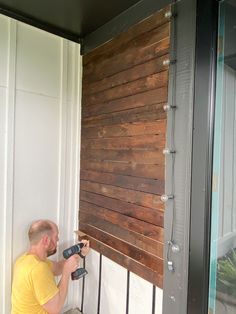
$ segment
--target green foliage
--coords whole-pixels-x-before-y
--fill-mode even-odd
[[[236,297],[236,249],[231,249],[224,257],[219,259],[218,261],[217,278],[217,290],[218,290],[231,296]]]

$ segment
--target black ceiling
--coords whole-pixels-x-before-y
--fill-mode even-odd
[[[78,38],[82,38],[89,34],[129,8],[141,0],[96,0],[27,0],[0,0],[0,6],[7,11],[22,17],[38,21],[38,23],[46,24],[63,32],[75,35]]]
[[[138,21],[148,16],[152,13],[162,8],[172,0],[0,0],[0,13],[45,30],[76,42],[82,43],[82,50],[86,52],[108,40],[113,36],[126,29]]]

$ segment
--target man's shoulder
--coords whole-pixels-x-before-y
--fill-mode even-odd
[[[39,266],[39,267],[45,264],[44,262],[37,258],[37,256],[30,254],[29,254],[26,253],[17,258],[17,259],[15,263],[15,267],[18,268],[18,267],[27,269],[29,271]]]

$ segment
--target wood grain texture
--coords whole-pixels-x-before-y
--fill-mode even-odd
[[[108,217],[107,219],[103,218],[99,218],[97,214],[94,215],[86,211],[85,212],[81,210],[79,219],[84,223],[90,225],[94,226],[99,229],[123,241],[149,253],[153,255],[158,257],[163,258],[163,243],[158,241],[154,241],[150,238],[137,232],[128,229],[121,224],[119,220],[116,222]],[[125,217],[122,218],[125,219]]]
[[[162,288],[163,270],[164,207],[160,197],[165,191],[165,159],[162,152],[166,144],[166,112],[162,109],[168,100],[168,84],[169,68],[163,61],[169,58],[170,40],[170,19],[165,17],[165,12],[169,11],[169,6],[144,20],[102,46],[96,49],[83,57],[82,116],[81,141],[81,159],[79,221],[79,229],[80,235],[85,234],[91,241],[91,247],[140,276],[158,286]]]
[[[132,41],[134,38],[152,30],[152,29],[157,27],[165,23],[170,19],[165,17],[165,13],[170,10],[170,6],[168,6],[160,10],[145,20],[138,23],[133,26],[128,30],[126,32],[122,33],[111,41],[89,53],[89,54],[85,55],[83,59],[84,65],[85,66],[94,62],[98,63],[105,59],[109,59],[110,56],[115,55],[120,51],[123,51],[125,47],[127,42]]]
[[[140,263],[128,256],[116,250],[112,247],[111,247],[95,238],[79,230],[78,235],[80,240],[84,238],[85,238],[91,241],[90,242],[91,248],[95,250],[114,261],[115,262],[148,281],[161,288],[163,288],[163,271],[156,271]]]
[[[105,183],[103,184],[121,187],[133,190],[145,192],[158,195],[162,195],[164,192],[164,181],[149,179],[128,176],[126,175],[119,175],[112,173],[108,173],[95,171],[85,170],[81,170],[80,176],[82,180],[100,183]]]
[[[97,210],[97,205],[105,209],[109,209],[116,212],[126,215],[126,220],[129,217],[133,217],[145,222],[145,221],[150,223],[154,225],[163,227],[163,211],[159,210],[155,210],[134,204],[128,203],[124,201],[117,200],[104,196],[81,190],[80,196],[80,200],[90,203],[90,206],[93,205],[95,206],[95,210]]]
[[[111,222],[115,225],[121,226],[125,229],[138,233],[146,237],[154,240],[163,243],[163,230],[162,226],[157,226],[152,223],[143,221],[140,219],[134,218],[124,214],[126,212],[119,213],[112,210],[100,207],[96,205],[81,201],[80,204],[80,208],[82,212],[86,212],[88,214],[93,215],[98,218]]]

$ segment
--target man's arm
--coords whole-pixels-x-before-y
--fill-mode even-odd
[[[46,303],[41,306],[45,309],[44,310],[48,312],[48,314],[58,314],[60,313],[62,309],[67,295],[69,282],[71,273],[77,269],[78,267],[79,256],[77,255],[73,255],[68,259],[64,262],[61,279],[58,285],[59,290],[57,294],[51,299]]]
[[[54,275],[54,276],[58,276],[62,274],[62,272],[65,262],[64,258],[63,260],[57,261],[52,261],[52,271]]]
[[[58,276],[62,274],[63,266],[64,268],[65,259],[58,261],[52,261],[52,269],[54,276]],[[80,242],[84,243],[84,247],[81,250],[82,255],[85,256],[89,253],[90,248],[89,241],[87,240],[83,240]]]

